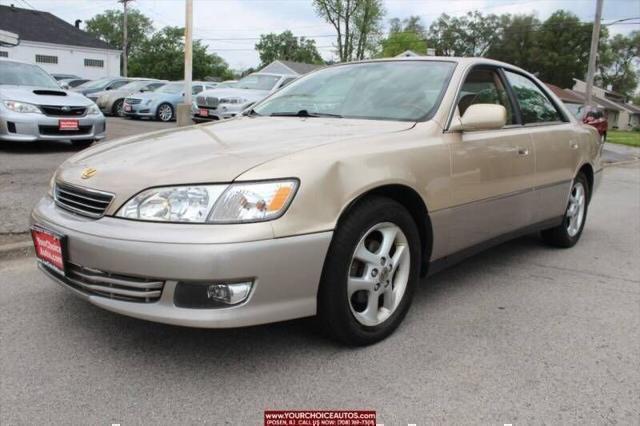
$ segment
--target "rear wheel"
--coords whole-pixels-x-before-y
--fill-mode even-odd
[[[160,104],[157,110],[156,116],[159,120],[164,122],[168,122],[172,120],[174,116],[174,112],[173,108],[170,104],[166,103]]]
[[[580,172],[573,182],[566,210],[561,224],[556,227],[542,231],[541,236],[546,243],[557,247],[568,248],[574,246],[580,238],[585,224],[590,196],[590,190],[588,182],[584,174]]]
[[[419,277],[420,244],[417,227],[408,211],[401,204],[386,198],[376,197],[361,201],[338,226],[326,259],[318,297],[318,318],[326,331],[334,338],[351,345],[367,345],[380,341],[393,332],[401,322],[409,309]]]
[[[115,102],[114,103],[112,107],[112,113],[114,116],[123,117],[125,116],[124,107],[124,99],[120,99]]]

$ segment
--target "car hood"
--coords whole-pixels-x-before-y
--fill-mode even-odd
[[[160,99],[166,99],[178,97],[181,97],[180,94],[163,93],[149,92],[139,92],[135,93],[130,93],[125,97],[130,98],[134,98],[143,100],[143,101],[151,99],[156,101]]]
[[[243,117],[229,121],[161,131],[100,144],[79,153],[67,160],[57,171],[55,179],[82,186],[115,193],[117,198],[116,203],[122,203],[143,189],[157,186],[202,183],[222,183],[231,182],[244,172],[256,166],[288,154],[322,145],[410,129],[415,123],[403,122],[321,118],[277,117]],[[93,168],[97,170],[94,176],[86,180],[80,178],[84,168]],[[283,177],[288,175],[283,169]]]
[[[93,103],[83,95],[61,89],[54,89],[42,87],[20,86],[8,86],[2,85],[0,88],[0,96],[2,99],[20,101],[38,105],[73,106],[88,106]]]

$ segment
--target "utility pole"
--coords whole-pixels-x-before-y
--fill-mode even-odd
[[[118,2],[123,4],[123,64],[123,76],[126,77],[128,76],[128,27],[127,23],[128,13],[127,4],[134,0],[118,0]]]
[[[191,114],[192,100],[192,50],[193,18],[193,0],[185,0],[185,32],[184,55],[184,93],[183,104],[178,105],[177,118],[177,122],[178,126],[184,126],[192,124]]]
[[[596,9],[593,27],[589,59],[588,68],[586,79],[586,91],[585,110],[589,110],[593,103],[593,85],[596,66],[599,39],[603,4],[603,0],[596,0]]]

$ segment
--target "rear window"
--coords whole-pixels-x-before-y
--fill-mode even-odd
[[[555,122],[564,121],[562,116],[551,101],[533,81],[527,77],[516,73],[505,70],[505,74],[509,83],[514,91],[522,113],[524,124],[536,123]]]

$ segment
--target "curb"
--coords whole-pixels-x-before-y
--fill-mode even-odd
[[[20,257],[29,257],[34,255],[34,249],[33,244],[31,240],[23,241],[1,245],[0,246],[0,260],[13,258]]]

